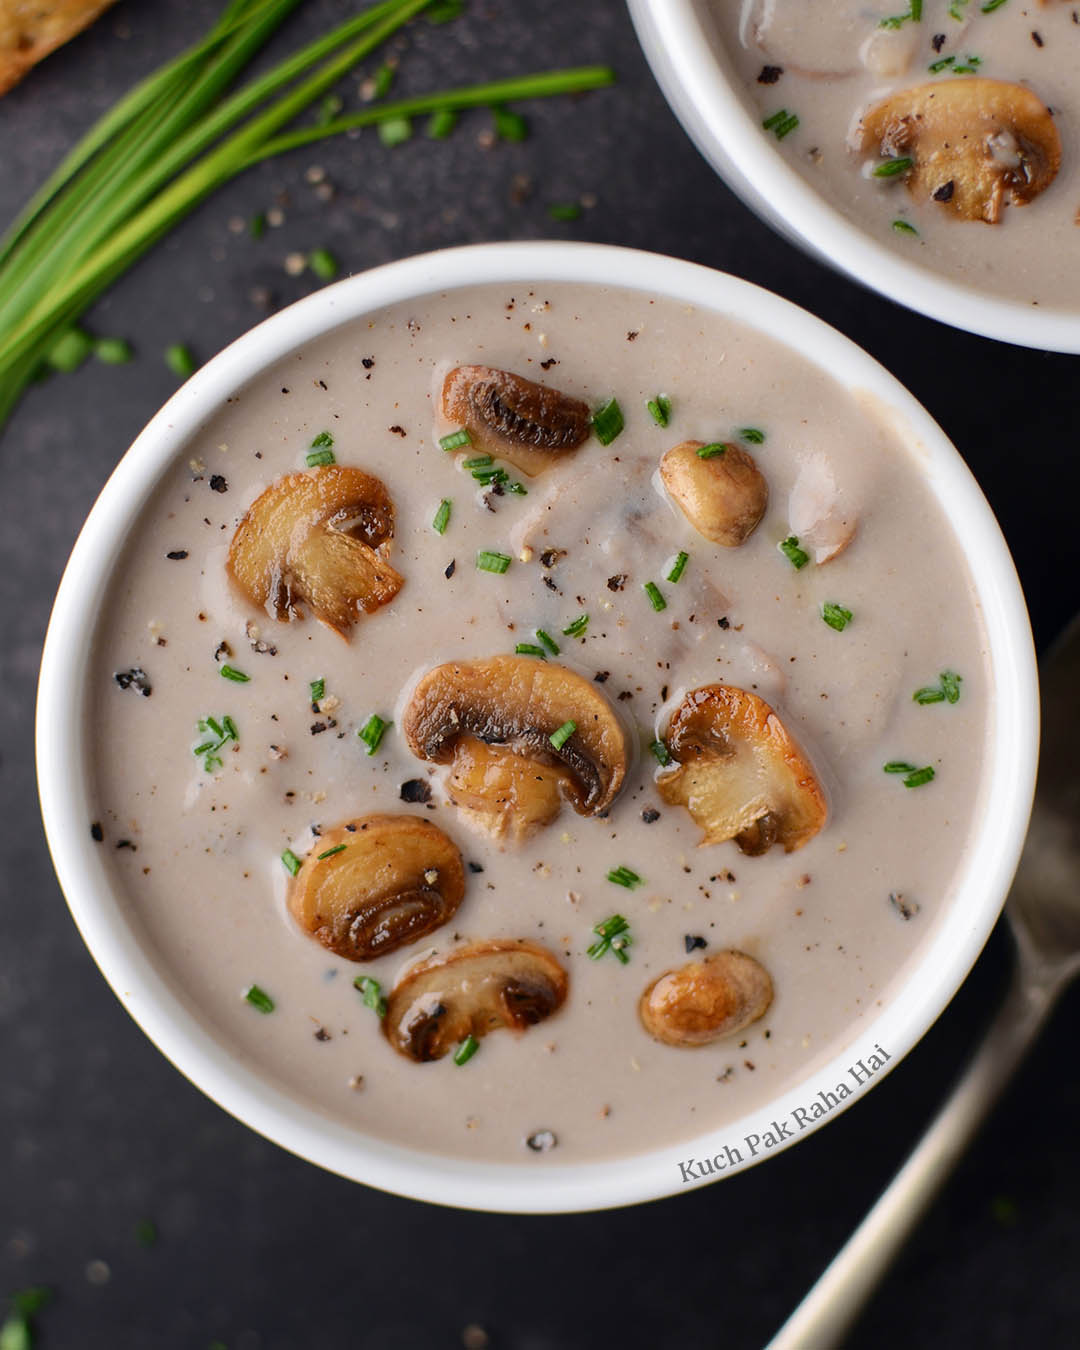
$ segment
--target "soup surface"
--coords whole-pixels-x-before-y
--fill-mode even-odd
[[[989,699],[983,626],[961,552],[922,477],[921,447],[780,342],[719,315],[629,290],[525,284],[448,292],[351,322],[235,392],[167,470],[125,546],[103,598],[91,670],[96,837],[164,977],[216,1036],[290,1095],[365,1134],[464,1159],[606,1159],[690,1138],[759,1106],[843,1049],[915,961],[949,900],[979,806]],[[571,805],[515,847],[484,832],[447,798],[447,767],[414,755],[405,735],[417,680],[439,664],[514,655],[521,661],[574,672],[624,731],[625,781],[606,816],[577,814]],[[394,503],[389,560],[403,584],[344,637],[312,617],[282,621],[252,604],[229,574],[229,548],[244,513],[271,484],[329,457],[378,477]],[[672,717],[688,693],[721,682],[774,708],[829,814],[801,847],[747,854],[733,839],[701,847],[702,826],[660,792]],[[305,875],[350,857],[325,838],[377,811],[438,825],[465,860],[462,903],[444,926],[371,961],[347,960],[302,929],[288,906]],[[524,939],[545,949],[568,979],[563,1006],[526,1030],[494,1029],[466,1061],[415,1062],[389,1043],[370,977],[386,996],[416,959],[492,939]],[[476,466],[477,447],[440,448],[458,427],[439,410],[446,372],[472,362],[518,373],[598,408],[616,398],[626,426],[605,446],[594,432],[535,477],[500,459]],[[753,958],[772,980],[772,1003],[750,1026],[695,1048],[663,1043],[644,1029],[638,1000],[658,977],[731,949]],[[690,440],[693,466],[752,456],[769,489],[764,517],[737,548],[706,540],[667,492],[657,468],[668,449]],[[617,914],[629,925],[610,946],[593,930]],[[503,572],[477,566],[481,552],[509,559]]]
[[[831,204],[898,253],[975,289],[1051,309],[1076,311],[1080,305],[1080,31],[1075,5],[1058,0],[1032,4],[1014,0],[898,0],[708,0],[708,15],[769,137],[792,166]],[[1061,160],[1050,183],[1044,151]],[[871,111],[888,104],[891,113],[875,124]],[[863,130],[873,125],[885,138]]]

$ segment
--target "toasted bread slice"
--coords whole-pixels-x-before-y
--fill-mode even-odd
[[[5,93],[22,79],[33,66],[92,23],[114,0],[0,0],[0,96]]]

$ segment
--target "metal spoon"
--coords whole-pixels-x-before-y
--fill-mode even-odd
[[[979,1047],[952,1092],[900,1170],[766,1350],[829,1350],[842,1340],[1039,1033],[1061,992],[1080,971],[1080,715],[1080,619],[1077,615],[1044,661],[1041,676],[1042,717],[1053,733],[1043,740],[1033,815],[1020,863],[1005,910],[1016,943],[1016,962],[1009,990]]]

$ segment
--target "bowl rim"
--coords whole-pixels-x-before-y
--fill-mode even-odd
[[[750,208],[825,263],[886,298],[949,326],[1006,343],[1068,354],[1080,354],[1080,312],[1070,313],[980,292],[918,262],[901,257],[826,201],[766,138],[714,55],[713,40],[701,21],[700,0],[626,0],[641,47],[664,96],[693,142],[721,178]]]
[[[144,1032],[186,1077],[228,1112],[289,1151],[343,1176],[404,1196],[469,1209],[524,1213],[591,1211],[657,1198],[685,1188],[680,1159],[719,1155],[725,1143],[761,1131],[806,1100],[812,1080],[832,1087],[849,1064],[884,1045],[892,1068],[938,1017],[966,975],[993,927],[1018,860],[1033,796],[1038,734],[1038,695],[1031,632],[1018,578],[996,520],[966,464],[928,414],[874,358],[808,312],[745,281],[673,258],[605,245],[536,242],[474,245],[411,257],[340,281],[288,307],[239,338],[199,370],[151,420],[111,474],[79,535],[59,587],[44,646],[35,721],[39,792],[49,847],[72,916],[103,975]],[[606,1161],[551,1166],[551,1159],[526,1158],[520,1163],[482,1163],[426,1154],[368,1137],[291,1097],[233,1054],[174,993],[126,920],[88,826],[96,818],[90,794],[85,719],[87,676],[85,657],[96,623],[96,605],[133,522],[167,465],[230,394],[283,356],[340,325],[384,306],[466,286],[527,282],[609,285],[633,289],[725,314],[788,343],[846,387],[871,393],[906,432],[966,554],[984,616],[995,692],[988,735],[984,814],[970,851],[971,862],[922,959],[876,1015],[853,1032],[826,1064],[793,1082],[767,1106],[679,1144]],[[745,1158],[722,1173],[727,1176],[758,1159]]]

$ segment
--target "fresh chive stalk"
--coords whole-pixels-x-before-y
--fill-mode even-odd
[[[222,664],[219,669],[219,672],[222,677],[233,682],[242,683],[249,682],[251,677],[245,673],[227,664]]]
[[[629,931],[630,924],[623,915],[615,914],[593,927],[593,932],[598,939],[587,948],[587,955],[594,960],[598,960],[610,950],[623,965],[627,964],[630,958],[626,949],[633,943]]]
[[[834,602],[825,602],[822,606],[821,612],[824,622],[836,631],[842,632],[852,620],[853,612]]]
[[[515,654],[533,656],[542,659],[546,659],[546,653],[543,647],[535,643],[522,642],[515,645]]]
[[[479,1041],[470,1033],[458,1046],[453,1056],[453,1063],[458,1066],[463,1066],[475,1055],[479,1048]]]
[[[872,172],[873,176],[879,178],[892,178],[908,172],[913,166],[913,160],[909,157],[902,156],[885,160],[876,166]]]
[[[438,508],[432,521],[432,527],[438,534],[444,534],[448,525],[450,519],[452,507],[451,501],[447,499],[443,499],[440,503]]]
[[[341,843],[320,853],[316,857],[316,861],[322,861],[341,853],[346,850],[347,846],[345,843]]]
[[[325,677],[320,677],[310,682],[309,686],[311,703],[316,704],[325,697]]]
[[[480,550],[476,556],[476,567],[480,570],[497,574],[504,574],[513,560],[507,555],[487,550]]]
[[[654,611],[659,612],[666,609],[666,601],[662,593],[654,582],[650,581],[643,584],[643,589]]]
[[[589,621],[589,614],[582,614],[562,630],[563,635],[574,638],[583,636],[587,628]]]
[[[545,630],[537,629],[536,636],[541,645],[552,655],[559,655],[560,649],[552,637]]]
[[[550,735],[549,740],[555,750],[561,750],[566,743],[578,728],[576,724],[573,720],[568,720],[558,728],[555,732]]]
[[[467,428],[461,428],[440,438],[439,445],[443,451],[454,451],[472,444],[470,433]]]
[[[295,877],[299,871],[302,865],[301,859],[290,849],[286,848],[281,855],[282,864],[291,876]]]
[[[753,427],[743,427],[737,433],[739,438],[748,443],[758,445],[763,444],[766,438],[765,432],[759,428]]]
[[[689,554],[684,551],[680,551],[676,557],[671,568],[666,576],[666,580],[671,583],[676,583],[681,579],[689,558]]]
[[[620,435],[624,428],[625,423],[622,410],[614,397],[594,412],[592,422],[594,433],[602,445],[608,446]]]
[[[393,723],[385,721],[376,714],[371,714],[363,726],[357,732],[358,737],[362,740],[367,747],[367,755],[372,756],[376,753],[386,731]]]
[[[251,984],[245,990],[243,994],[244,999],[259,1012],[263,1014],[272,1013],[275,1009],[274,1000],[262,988],[255,984]]]
[[[659,427],[666,428],[669,424],[672,408],[672,401],[667,395],[657,394],[654,399],[648,401],[646,405],[647,410]]]
[[[357,976],[354,980],[354,987],[361,993],[364,1005],[373,1011],[381,1018],[386,1017],[387,1007],[387,1001],[381,990],[381,985],[379,981],[369,976]]]
[[[196,363],[189,349],[184,344],[171,344],[164,353],[165,362],[168,367],[178,378],[185,380],[193,374],[196,368]]]
[[[319,449],[307,452],[305,459],[306,466],[310,468],[331,465],[337,461],[333,450],[327,449]]]
[[[779,549],[788,559],[796,570],[800,570],[810,561],[809,556],[799,545],[799,539],[795,536],[789,536],[778,544]]]
[[[667,745],[663,740],[658,738],[650,744],[649,749],[661,766],[665,767],[671,763],[672,757]]]
[[[610,882],[631,890],[641,883],[642,878],[632,870],[624,866],[620,866],[609,871],[606,878]]]
[[[723,456],[729,447],[726,443],[721,443],[717,442],[704,445],[699,447],[696,452],[697,456],[703,460],[707,460],[718,457]]]

